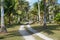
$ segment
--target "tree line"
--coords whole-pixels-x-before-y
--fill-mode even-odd
[[[4,26],[8,25],[19,24],[21,24],[22,21],[23,23],[27,21],[30,21],[37,22],[37,21],[41,23],[39,24],[43,24],[43,27],[46,28],[46,23],[49,22],[49,23],[53,22],[57,21],[55,22],[60,22],[60,4],[56,3],[58,1],[54,0],[55,1],[51,0],[51,1],[46,0],[42,0],[34,3],[32,8],[30,8],[29,2],[25,0],[1,0],[0,6],[1,12],[0,10],[0,14],[1,28],[1,32],[7,32],[6,27]],[[40,18],[40,22],[39,20]],[[38,2],[39,2],[39,3],[38,4]],[[39,6],[38,7],[38,5],[39,5]],[[40,8],[39,9],[39,7],[40,7]]]

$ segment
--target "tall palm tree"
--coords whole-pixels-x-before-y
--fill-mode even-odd
[[[38,12],[39,20],[40,22],[40,1],[38,0]]]
[[[44,24],[43,25],[45,29],[46,27],[46,0],[43,0],[44,4]]]
[[[37,19],[38,20],[40,20],[40,23],[43,23],[43,16],[41,16],[41,12],[43,15],[44,9],[44,5],[43,0],[36,2],[33,4],[33,10],[30,11],[34,11],[32,13],[37,16],[38,16]]]
[[[1,0],[1,32],[7,32],[6,28],[4,24],[4,0]]]

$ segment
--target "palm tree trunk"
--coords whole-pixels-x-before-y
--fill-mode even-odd
[[[46,28],[46,0],[44,0],[44,22],[43,27]]]
[[[6,28],[4,24],[4,11],[3,4],[3,0],[1,0],[1,32],[7,32]]]
[[[11,25],[11,22],[10,13],[10,11],[8,15],[9,17],[9,25]]]
[[[52,6],[49,6],[48,11],[49,9],[49,22],[50,24],[52,19],[51,18],[51,10]]]
[[[38,1],[38,17],[40,23],[40,5],[39,0]]]
[[[18,14],[18,19],[17,23],[20,23],[20,16]]]

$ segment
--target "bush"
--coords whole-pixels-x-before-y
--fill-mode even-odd
[[[55,15],[55,20],[59,25],[60,23],[60,13],[57,13],[56,17]]]

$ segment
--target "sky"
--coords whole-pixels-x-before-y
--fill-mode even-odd
[[[29,3],[31,7],[33,4],[34,3],[38,1],[39,0],[27,0]],[[60,0],[58,0],[59,5],[60,4]]]
[[[34,5],[32,4],[38,1],[36,0],[26,0],[29,2],[30,6]]]
[[[60,0],[58,0],[59,5],[60,4]]]

